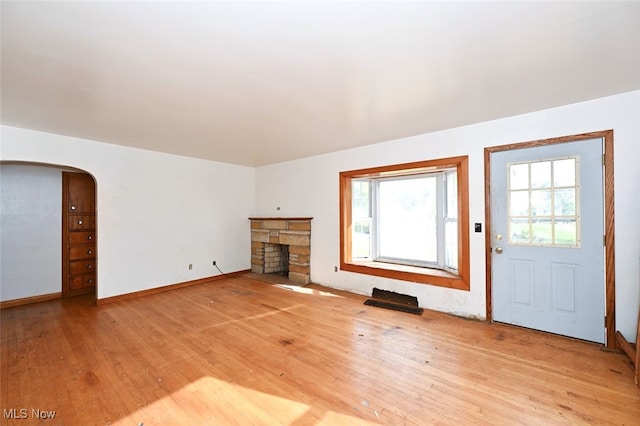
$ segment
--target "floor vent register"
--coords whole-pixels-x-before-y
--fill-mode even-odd
[[[413,296],[405,295],[389,291],[374,288],[372,294],[372,298],[365,301],[364,304],[370,306],[378,307],[400,311],[418,315],[423,314],[423,309],[418,306],[418,299]]]

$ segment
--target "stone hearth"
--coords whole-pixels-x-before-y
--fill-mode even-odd
[[[257,274],[288,272],[289,280],[302,284],[310,284],[310,257],[311,217],[301,218],[249,218],[251,222],[251,271]],[[283,257],[288,257],[288,262]]]

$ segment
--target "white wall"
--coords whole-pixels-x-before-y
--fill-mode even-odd
[[[34,296],[61,292],[61,225],[62,169],[58,168],[27,165],[0,164],[0,184],[2,196],[0,202],[0,227],[1,231],[0,246],[0,300],[10,300]]]
[[[131,148],[6,126],[1,126],[2,143],[0,161],[24,161],[78,168],[92,174],[97,182],[97,222],[98,286],[97,295],[99,299],[219,274],[211,263],[213,259],[224,272],[231,272],[250,268],[250,235],[248,218],[254,214],[255,169],[251,168]],[[2,289],[21,287],[23,282],[6,282],[3,278]],[[188,269],[188,263],[193,263],[193,270]]]
[[[484,222],[484,147],[611,129],[614,129],[615,165],[616,231],[616,298],[617,328],[630,339],[635,338],[640,294],[639,290],[640,224],[638,213],[640,209],[640,168],[638,162],[640,147],[640,90],[619,95],[527,114],[363,147],[264,167],[257,168],[256,206],[258,216],[313,216],[312,237],[311,277],[313,282],[336,288],[369,295],[374,287],[416,296],[423,307],[468,316],[485,318],[486,308],[485,277],[485,233],[475,233],[470,225],[471,290],[467,292],[340,271],[334,273],[334,266],[339,265],[339,196],[338,175],[340,171],[461,155],[469,155],[470,222]]]

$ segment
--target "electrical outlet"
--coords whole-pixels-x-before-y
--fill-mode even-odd
[[[212,266],[216,266],[216,260],[213,260],[212,264],[214,265]]]
[[[188,267],[189,270],[192,270],[193,266],[192,264],[189,264]]]

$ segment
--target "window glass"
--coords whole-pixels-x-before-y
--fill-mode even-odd
[[[445,174],[446,178],[446,200],[447,205],[446,214],[447,218],[453,219],[457,219],[458,215],[458,202],[457,173],[454,171]]]
[[[558,216],[576,216],[576,204],[575,200],[576,190],[575,188],[569,188],[567,189],[558,189],[554,191],[554,214]]]
[[[380,181],[378,205],[379,213],[379,256],[385,258],[391,258],[413,260],[427,262],[437,262],[437,181],[436,176],[428,177]]]
[[[371,220],[371,199],[370,182],[367,180],[352,180],[352,212],[353,216],[352,233],[352,249],[354,258],[369,258],[371,255],[371,240],[370,236]]]
[[[545,190],[533,190],[530,192],[531,214],[533,216],[549,216],[551,213],[551,191]]]
[[[548,245],[553,243],[553,237],[552,233],[553,225],[551,219],[547,218],[537,219],[537,218],[532,221],[531,226],[531,242],[534,244],[544,244]]]
[[[529,191],[515,191],[511,193],[509,209],[511,216],[529,216]]]
[[[530,222],[528,217],[526,218],[509,218],[509,233],[510,237],[509,239],[511,243],[529,243],[530,239]]]
[[[554,186],[558,187],[567,186],[575,186],[576,178],[575,165],[576,163],[574,158],[570,159],[556,160],[553,162],[554,172]]]
[[[510,172],[509,177],[510,183],[510,187],[512,190],[527,189],[529,188],[529,169],[527,164],[516,164],[510,167]]]
[[[458,188],[457,175],[456,171],[445,172],[445,184],[446,211],[444,235],[445,244],[444,257],[444,266],[449,269],[458,271]]]
[[[456,270],[458,269],[458,253],[457,222],[449,221],[445,223],[445,266],[451,269]]]
[[[576,245],[577,241],[577,220],[574,218],[567,218],[569,219],[556,220],[555,225],[555,236],[556,244]]]
[[[531,188],[546,188],[550,187],[551,181],[551,162],[547,161],[542,162],[536,162],[530,163]]]

